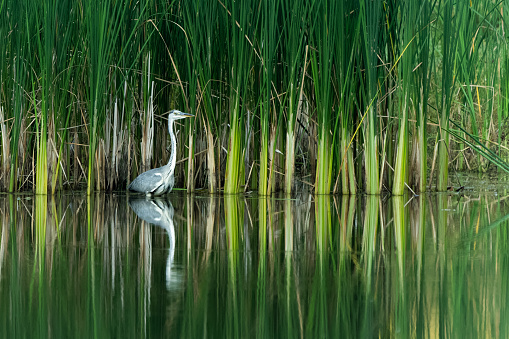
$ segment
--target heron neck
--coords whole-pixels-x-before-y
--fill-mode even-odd
[[[176,165],[176,138],[174,134],[174,121],[170,119],[168,123],[168,127],[170,136],[170,158],[168,164],[170,168],[170,173],[173,173]]]

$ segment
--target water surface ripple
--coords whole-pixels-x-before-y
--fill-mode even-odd
[[[377,337],[427,338],[432,337],[509,337],[509,307],[505,307],[509,289],[509,209],[507,196],[498,191],[467,189],[463,193],[427,194],[416,197],[344,197],[301,195],[289,199],[246,196],[190,196],[171,194],[167,198],[150,200],[121,194],[99,194],[92,196],[68,194],[53,197],[26,195],[0,195],[0,305],[1,311],[0,338],[39,337],[43,338],[116,337],[134,338],[155,337],[191,338],[198,337],[237,338],[257,336],[262,338]]]

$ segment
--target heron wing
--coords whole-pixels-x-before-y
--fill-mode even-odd
[[[157,169],[152,169],[141,174],[132,181],[128,187],[128,190],[143,193],[152,193],[156,191],[160,186],[164,184],[164,177],[161,168],[155,168]]]

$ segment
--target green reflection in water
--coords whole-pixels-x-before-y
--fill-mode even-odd
[[[1,304],[0,337],[134,337],[219,337],[223,338],[254,337],[294,338],[323,337],[508,337],[506,298],[509,294],[509,200],[494,194],[472,194],[468,196],[440,194],[409,198],[305,196],[278,199],[270,198],[250,199],[240,196],[208,197],[172,197],[172,201],[156,200],[128,201],[127,197],[110,195],[45,197],[0,195],[0,292]]]

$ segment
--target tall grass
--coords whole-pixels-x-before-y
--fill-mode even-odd
[[[184,7],[184,28],[186,33],[188,46],[186,55],[187,69],[186,69],[189,79],[188,95],[189,99],[189,106],[188,108],[191,113],[196,114],[200,111],[200,116],[204,126],[207,139],[208,159],[207,157],[208,177],[208,186],[210,191],[213,192],[217,189],[215,170],[215,157],[213,143],[212,129],[217,130],[215,123],[215,118],[212,111],[211,93],[212,59],[214,31],[214,25],[217,21],[217,4],[215,3],[208,6],[203,2],[195,1]],[[194,176],[194,162],[192,159],[194,148],[190,146],[194,139],[190,135],[189,140],[190,144],[189,150],[188,181],[187,188],[191,191],[194,187],[194,182],[192,176]]]
[[[275,112],[278,111],[277,98],[278,93],[273,91],[273,83],[278,72],[273,72],[276,65],[276,54],[277,48],[280,38],[280,34],[277,23],[280,7],[279,3],[274,1],[267,0],[261,2],[260,35],[261,64],[260,113],[260,159],[259,164],[260,168],[258,184],[258,191],[260,195],[266,195],[271,193],[273,177],[269,172],[269,167],[272,171],[272,161],[269,165],[269,153],[272,160],[274,156],[273,147],[270,147],[269,142],[274,142],[275,132]]]
[[[314,49],[311,53],[311,66],[313,79],[316,110],[316,118],[318,126],[318,143],[317,166],[315,184],[315,192],[318,194],[325,194],[330,192],[332,159],[330,130],[331,132],[331,120],[333,113],[333,98],[331,78],[333,69],[332,68],[334,58],[335,46],[338,32],[334,26],[338,23],[334,18],[341,14],[337,11],[339,2],[335,1],[328,2],[327,0],[315,2],[315,7],[310,10],[316,14],[310,19],[314,24],[311,29],[311,39]]]
[[[285,177],[284,192],[291,193],[294,183],[294,179],[296,152],[297,123],[302,106],[304,81],[307,68],[308,47],[305,35],[301,34],[307,29],[306,24],[307,20],[302,20],[309,12],[310,3],[287,0],[282,3],[282,12],[284,16],[284,23],[281,46],[281,57],[287,63],[277,67],[282,69],[282,85],[285,90],[285,95],[281,109],[286,112],[286,143],[285,166]]]
[[[412,187],[419,192],[425,191],[427,182],[427,166],[428,162],[427,147],[427,132],[428,102],[431,85],[431,76],[433,68],[434,55],[433,42],[435,41],[431,32],[432,15],[436,1],[431,2],[424,2],[421,7],[417,20],[417,32],[415,36],[416,52],[416,64],[412,70],[413,76],[412,100],[414,101],[414,109],[416,124],[413,129],[412,148],[412,166],[413,172],[409,177],[409,182]]]
[[[509,72],[508,74],[509,66],[509,37],[507,34],[509,27],[509,2],[505,1],[501,7],[497,12],[501,17],[494,21],[499,23],[497,44],[501,45],[500,52],[497,64],[498,71],[500,75],[499,80],[498,88],[495,89],[495,93],[499,93],[498,98],[498,104],[497,111],[498,115],[499,127],[503,126],[502,122],[508,117],[509,111]],[[503,140],[500,138],[499,143],[507,147],[507,139]]]
[[[364,148],[365,170],[366,184],[365,189],[368,194],[377,194],[380,192],[379,163],[379,133],[380,131],[377,118],[378,112],[377,97],[379,85],[378,78],[378,63],[379,47],[378,42],[380,34],[381,24],[381,2],[360,1],[360,17],[362,30],[362,34],[365,74],[364,79],[360,79],[362,90],[362,100],[365,104],[363,107],[367,115],[366,120],[363,126]]]
[[[355,6],[353,2],[340,2],[338,10],[339,13],[349,13],[349,15],[339,15],[336,27],[337,31],[337,37],[336,48],[334,52],[335,79],[337,87],[335,97],[337,97],[337,110],[338,114],[334,118],[334,133],[333,144],[338,144],[335,140],[339,139],[338,165],[339,171],[334,188],[334,192],[340,191],[344,194],[355,194],[357,189],[354,169],[353,152],[351,145],[351,140],[353,120],[355,113],[353,109],[353,104],[355,99],[353,95],[357,84],[353,77],[355,74],[355,61],[358,56],[356,52],[359,47],[360,25],[361,21],[356,15],[352,14],[355,10]],[[341,191],[338,187],[340,177],[341,179]]]
[[[97,159],[99,156],[97,152],[99,141],[98,135],[103,135],[104,131],[100,127],[104,124],[106,112],[104,107],[106,99],[103,94],[108,87],[107,81],[115,50],[115,43],[118,38],[120,29],[126,12],[130,9],[128,2],[119,1],[114,3],[97,0],[91,0],[86,3],[84,8],[86,24],[88,45],[87,50],[87,61],[90,65],[89,70],[89,76],[88,99],[90,129],[89,139],[88,170],[87,193],[90,194],[94,188],[95,176],[98,166]],[[100,182],[101,178],[97,177],[97,186],[100,187]]]
[[[449,121],[452,105],[455,76],[454,72],[457,42],[457,25],[459,21],[458,16],[464,12],[459,9],[454,10],[454,4],[450,1],[446,1],[438,7],[443,10],[439,19],[443,27],[442,46],[441,85],[440,91],[437,94],[439,132],[437,137],[438,147],[438,159],[437,182],[436,187],[438,191],[445,191],[448,186],[449,152],[449,135],[448,131]],[[457,7],[466,6],[465,3],[459,3]]]
[[[243,129],[244,119],[247,109],[247,96],[250,67],[253,57],[253,52],[252,45],[249,38],[257,23],[252,19],[256,19],[249,2],[226,1],[226,7],[223,11],[222,15],[227,25],[227,41],[231,41],[227,46],[227,66],[229,89],[229,133],[228,152],[226,168],[224,189],[225,193],[238,193],[242,184],[244,184],[244,165],[243,156],[245,143]]]
[[[16,1],[2,2],[1,19],[2,25],[1,31],[2,45],[1,57],[2,62],[1,87],[1,100],[0,105],[4,111],[4,121],[10,118],[11,122],[7,128],[2,130],[2,141],[3,145],[9,142],[10,154],[10,169],[1,175],[6,179],[4,188],[10,192],[18,190],[18,175],[22,172],[18,165],[23,160],[24,154],[23,149],[19,150],[22,143],[20,143],[22,125],[24,118],[23,112],[28,104],[25,98],[25,90],[28,67],[28,62],[25,58],[28,54],[26,41],[28,40],[24,26],[25,21],[24,17],[25,13],[24,3]],[[7,157],[7,153],[2,156]]]
[[[405,183],[407,179],[409,136],[409,128],[408,123],[410,111],[414,109],[410,99],[412,87],[412,69],[415,64],[415,44],[413,41],[418,27],[416,26],[418,14],[420,9],[417,3],[401,3],[402,22],[401,23],[402,31],[399,36],[399,49],[403,54],[400,61],[398,77],[401,82],[401,96],[399,101],[398,110],[400,112],[399,121],[397,152],[395,164],[394,181],[392,190],[395,195],[403,195],[405,188]]]
[[[46,0],[39,3],[6,0],[0,3],[0,96],[1,190],[32,190],[42,194],[60,189],[87,187],[88,194],[95,190],[124,190],[129,181],[144,170],[164,164],[168,156],[165,112],[175,108],[195,114],[198,118],[178,126],[178,162],[175,174],[177,187],[196,188],[207,187],[210,192],[236,193],[255,188],[262,196],[281,189],[288,193],[306,189],[319,193],[341,192],[345,194],[392,192],[400,195],[408,188],[425,191],[429,165],[435,170],[437,190],[447,189],[449,165],[486,170],[491,164],[502,164],[485,158],[488,151],[473,157],[469,154],[485,148],[507,158],[505,145],[507,105],[507,21],[504,3],[427,0],[419,4],[391,1],[383,3],[363,0],[337,1],[322,0],[246,1],[144,1],[135,3],[123,1],[89,0],[79,4]],[[450,142],[451,121],[462,129],[454,131]]]

